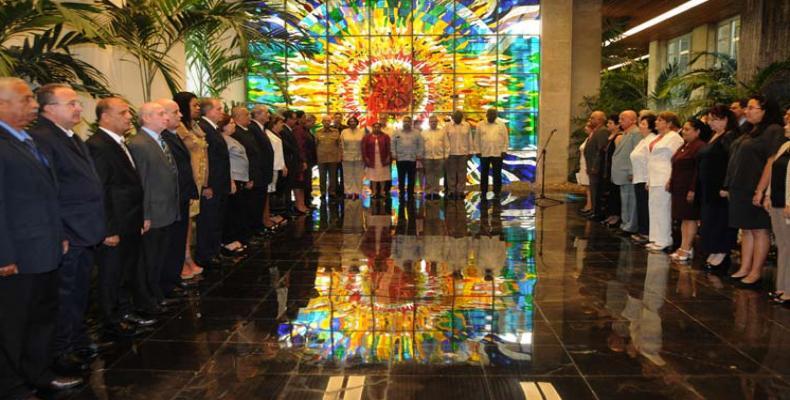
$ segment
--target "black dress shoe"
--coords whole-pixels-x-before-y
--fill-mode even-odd
[[[184,301],[180,297],[179,299],[173,298],[166,298],[161,301],[157,304],[161,307],[167,308],[168,307],[172,307],[180,304]]]
[[[66,390],[74,388],[80,385],[84,382],[82,378],[74,377],[56,377],[46,385],[45,389],[53,390],[58,391]]]
[[[193,279],[183,280],[179,282],[178,286],[183,289],[192,289],[199,285],[199,281],[198,279],[192,278]]]
[[[167,298],[176,299],[184,298],[188,297],[188,292],[185,290],[179,287],[175,287],[171,292],[166,295]]]
[[[113,325],[105,326],[104,332],[107,337],[114,337],[118,338],[125,337],[133,337],[138,335],[141,333],[134,324],[127,322],[122,322]]]
[[[99,353],[98,347],[85,347],[74,350],[74,354],[85,363],[89,363],[93,360],[98,357]]]
[[[155,324],[159,321],[153,318],[145,318],[139,315],[130,313],[123,316],[124,320],[132,323],[139,326],[150,326]]]
[[[168,310],[158,305],[140,310],[139,313],[142,317],[147,318],[155,317],[164,315],[168,313]]]
[[[56,357],[53,365],[53,369],[58,372],[67,375],[84,373],[90,369],[90,365],[74,353],[68,353]]]

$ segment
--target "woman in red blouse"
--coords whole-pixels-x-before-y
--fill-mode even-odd
[[[370,181],[372,196],[376,199],[383,198],[386,193],[385,184],[390,179],[392,158],[391,157],[390,138],[382,130],[382,125],[377,122],[372,125],[373,130],[371,134],[364,137],[361,144],[363,161],[366,175]]]
[[[710,137],[711,131],[707,124],[696,118],[691,118],[685,124],[682,131],[684,143],[672,157],[672,169],[670,181],[667,185],[672,199],[672,219],[681,221],[681,233],[682,237],[681,246],[670,256],[677,261],[689,261],[693,256],[693,240],[697,232],[700,215],[699,203],[695,199],[697,167],[696,155]]]

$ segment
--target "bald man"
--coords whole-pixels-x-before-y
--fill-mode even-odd
[[[165,307],[174,303],[166,299],[161,287],[162,272],[165,265],[173,225],[179,218],[178,176],[176,163],[170,148],[160,134],[168,127],[169,119],[166,109],[157,103],[145,103],[140,108],[138,113],[141,127],[137,134],[130,140],[128,146],[134,160],[144,190],[143,209],[142,250],[137,284],[143,289],[136,296],[135,302],[144,316],[160,315]]]
[[[626,110],[621,113],[619,117],[620,127],[624,133],[615,140],[615,148],[612,160],[612,170],[611,175],[612,183],[619,186],[620,190],[621,206],[621,222],[620,229],[629,234],[635,234],[638,229],[638,220],[636,204],[636,194],[635,187],[633,183],[633,171],[630,156],[631,153],[642,138],[637,125],[637,113],[632,110]]]
[[[188,229],[190,200],[198,199],[198,192],[193,175],[190,151],[176,132],[180,125],[182,116],[179,106],[174,100],[163,98],[155,101],[164,108],[167,119],[166,129],[162,131],[161,135],[173,155],[178,175],[178,191],[179,195],[178,210],[178,219],[173,225],[170,232],[170,244],[168,248],[160,284],[162,292],[169,298],[177,298],[184,297],[185,293],[181,287],[181,273],[185,259],[185,253]]]
[[[134,285],[140,251],[142,220],[143,189],[131,155],[125,143],[125,139],[131,132],[133,117],[128,103],[120,97],[110,97],[98,100],[95,111],[98,127],[96,131],[86,142],[104,188],[104,197],[106,229],[106,237],[96,250],[96,260],[98,268],[98,293],[99,307],[102,317],[102,328],[105,339],[137,335],[137,325],[151,325],[157,321],[143,318],[132,312],[131,293],[137,289]]]
[[[608,142],[608,137],[610,133],[605,126],[607,119],[606,114],[601,111],[593,111],[588,119],[588,123],[591,127],[593,131],[585,147],[585,157],[588,176],[589,174],[593,214],[588,218],[598,220],[603,218],[601,209],[599,209],[602,205],[599,198],[601,191],[602,180],[602,175],[600,170],[602,162],[601,155]]]
[[[39,105],[28,85],[21,79],[0,77],[0,328],[0,394],[13,398],[27,398],[31,396],[29,385],[59,389],[71,388],[83,382],[78,378],[57,378],[50,368],[52,359],[50,345],[54,336],[58,305],[58,282],[57,269],[62,256],[68,246],[64,240],[52,156],[24,130],[37,116]]]

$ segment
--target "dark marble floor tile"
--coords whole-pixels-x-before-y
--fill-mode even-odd
[[[134,347],[113,365],[110,369],[129,370],[154,370],[177,371],[198,371],[206,361],[210,359],[214,352],[220,347],[221,343],[201,341],[197,342],[183,342],[147,340]]]
[[[228,319],[195,318],[194,315],[183,315],[172,319],[167,322],[150,337],[156,340],[207,342],[223,342],[243,323],[240,321]]]
[[[258,299],[266,297],[271,290],[270,285],[260,286],[219,284],[205,294],[203,298],[210,299]]]
[[[726,377],[712,376],[708,377],[692,376],[685,376],[672,371],[662,371],[660,375],[645,377],[590,377],[586,379],[600,399],[657,399],[675,400],[698,399],[757,399],[780,398],[778,393],[786,393],[787,387],[785,383],[774,378],[759,376]]]
[[[583,400],[596,398],[593,393],[583,379],[578,377],[561,377],[549,376],[533,377],[529,376],[521,377],[491,377],[487,377],[489,386],[491,390],[491,398],[495,400],[511,400],[554,399],[576,399]]]
[[[171,400],[181,388],[188,383],[193,376],[191,372],[150,371],[108,370],[95,372],[91,374],[84,388],[77,394],[67,398],[73,400],[103,400],[107,399],[118,400]]]
[[[241,320],[250,315],[257,305],[261,303],[262,299],[251,299],[247,300],[233,299],[207,299],[201,298],[200,300],[189,302],[186,307],[178,316],[186,319],[186,317],[212,319],[222,319]]]

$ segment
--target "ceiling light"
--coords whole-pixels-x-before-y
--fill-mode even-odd
[[[708,1],[709,0],[690,0],[641,24],[638,25],[626,31],[614,39],[609,40],[604,43],[605,47],[615,42],[643,31],[671,18],[691,9]]]
[[[606,68],[606,70],[610,70],[609,71],[621,68],[634,62],[643,60],[649,58],[649,54],[647,54],[625,62],[610,66],[610,67]]]

